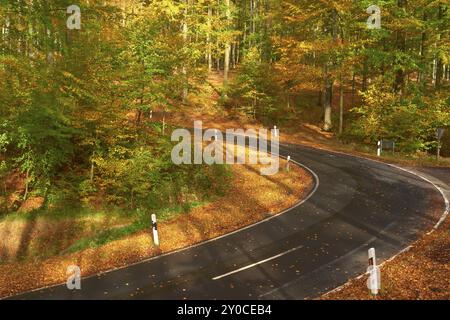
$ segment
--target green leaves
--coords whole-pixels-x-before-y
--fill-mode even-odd
[[[397,144],[402,151],[414,153],[420,151],[426,151],[433,146],[435,128],[448,126],[450,123],[450,106],[438,95],[424,97],[420,91],[413,95],[401,97],[389,91],[389,87],[380,83],[376,83],[365,93],[363,93],[364,103],[361,107],[355,108],[352,110],[360,116],[353,124],[351,132],[357,136],[372,144],[381,139],[389,139],[397,141]]]

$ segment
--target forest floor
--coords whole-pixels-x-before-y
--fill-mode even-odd
[[[383,286],[379,296],[375,297],[370,295],[366,284],[367,276],[363,275],[357,279],[352,280],[337,291],[334,291],[319,298],[331,300],[360,299],[450,299],[450,285],[448,279],[450,279],[450,217],[432,234],[425,234],[415,242],[410,250],[401,254],[394,259],[385,263],[381,269]],[[450,158],[441,158],[438,163],[436,157],[425,154],[414,156],[399,153],[393,154],[389,152],[385,153],[379,158],[376,154],[376,148],[358,144],[342,144],[333,133],[325,132],[316,124],[300,121],[292,121],[285,128],[278,126],[280,130],[280,142],[304,145],[334,152],[340,152],[406,167],[427,168],[440,167],[450,172]],[[210,114],[199,109],[195,119],[203,121],[204,127],[224,130],[229,128],[256,129],[264,127],[260,123],[228,114],[224,111],[218,115],[213,112]],[[175,122],[180,125],[192,125],[192,115],[196,110],[175,117]],[[438,204],[429,210],[435,211],[439,217],[442,213],[442,207],[440,199]],[[440,175],[438,178],[450,185],[449,175]],[[216,75],[211,82],[216,85],[220,79]]]
[[[378,296],[372,296],[369,291],[366,283],[368,278],[367,274],[350,281],[338,289],[322,296],[318,299],[325,300],[443,300],[450,300],[450,221],[448,220],[437,230],[431,234],[427,234],[413,244],[411,249],[397,256],[392,260],[387,262],[380,267],[381,275],[381,289]]]
[[[313,124],[303,123],[302,124],[281,134],[280,139],[281,142],[304,145],[326,150],[345,153],[364,157],[383,162],[413,167],[446,167],[450,168],[450,158],[441,157],[438,162],[436,157],[425,154],[417,155],[412,155],[400,153],[384,152],[380,158],[376,154],[376,146],[369,147],[365,145],[354,143],[345,144],[340,142],[333,133],[325,132],[319,127]]]
[[[38,255],[31,254],[27,259],[20,259],[22,251],[35,252],[49,249],[49,255],[58,252],[59,248],[51,248],[54,243],[67,247],[66,241],[80,228],[73,228],[73,221],[68,217],[55,221],[42,217],[18,215],[0,221],[0,238],[8,240],[0,245],[0,260],[16,255],[19,260],[0,264],[0,297],[47,285],[65,282],[68,265],[79,265],[84,276],[127,265],[165,252],[169,252],[225,234],[266,218],[294,204],[308,193],[312,184],[312,178],[302,169],[295,167],[289,173],[283,170],[273,177],[260,176],[258,166],[233,166],[233,180],[230,188],[224,196],[210,203],[201,203],[191,208],[189,214],[181,215],[178,209],[173,209],[174,216],[159,224],[162,246],[158,249],[154,247],[149,230],[141,231],[121,239],[71,253],[55,254],[44,259]],[[450,224],[448,220],[439,230],[420,239],[411,250],[384,265],[382,270],[384,287],[378,299],[430,299],[449,298],[449,272]],[[191,128],[195,120],[203,120],[203,128],[230,129],[258,129],[262,127],[260,123],[229,113],[219,106],[221,79],[220,74],[212,74],[202,92],[190,95],[191,103],[183,110],[168,114],[166,120],[171,124]],[[332,133],[323,132],[316,124],[299,123],[288,128],[281,127],[280,142],[300,144],[322,149],[347,153],[397,164],[411,166],[450,166],[450,159],[444,159],[438,165],[435,160],[387,154],[380,158],[376,157],[375,150],[356,145],[345,145],[339,142]],[[98,227],[105,229],[127,226],[130,222],[118,214],[100,212],[85,219],[80,226],[96,231]],[[341,290],[322,297],[324,299],[370,299],[364,277],[352,281]],[[38,242],[31,231],[44,234]],[[160,115],[156,111],[152,121],[161,121]],[[284,167],[285,163],[282,159],[279,166]]]
[[[412,245],[411,249],[398,255],[393,259],[384,263],[381,269],[382,281],[382,287],[377,298],[371,295],[366,283],[369,275],[363,275],[350,281],[337,290],[324,295],[318,299],[329,300],[423,300],[450,299],[450,216],[434,233],[426,233],[428,230],[424,230],[424,234]],[[281,127],[280,141],[286,143],[299,144],[334,152],[340,152],[406,167],[412,167],[427,173],[434,172],[435,176],[450,187],[450,158],[441,157],[439,163],[435,156],[424,154],[414,156],[405,154],[386,152],[380,158],[376,154],[376,146],[370,147],[356,143],[344,144],[337,139],[333,133],[324,132],[319,126],[309,123],[302,123],[284,131]],[[439,202],[429,211],[435,211],[437,216],[442,216],[442,202],[440,197]],[[433,226],[429,225],[429,231]]]
[[[264,176],[260,174],[261,165],[247,165],[231,166],[232,176],[229,187],[223,196],[213,199],[208,203],[199,203],[189,208],[169,208],[158,216],[164,215],[165,219],[161,219],[158,227],[161,244],[158,248],[154,246],[150,228],[145,228],[136,232],[133,219],[143,218],[113,210],[84,211],[77,209],[48,213],[40,211],[30,212],[26,210],[11,214],[0,219],[0,238],[5,240],[0,245],[0,297],[10,296],[24,291],[65,282],[67,267],[71,265],[79,265],[83,277],[122,267],[158,255],[187,247],[231,232],[265,219],[293,205],[305,197],[313,188],[313,177],[302,168],[292,165],[289,172],[285,170],[286,162],[280,158],[280,170],[275,176]],[[212,91],[201,97],[207,105],[217,100],[218,96],[211,97]],[[193,119],[200,120],[194,107],[187,115],[193,125]],[[117,231],[126,233],[123,237],[111,238]],[[220,121],[212,107],[210,116]],[[257,152],[246,148],[247,155]],[[203,105],[203,112],[208,112],[208,108]],[[157,112],[153,121],[159,121]],[[19,180],[15,182],[23,188]],[[148,221],[147,213],[142,213]]]
[[[220,236],[267,218],[295,204],[309,193],[313,184],[312,177],[302,169],[296,166],[291,166],[290,173],[282,169],[276,176],[266,177],[259,174],[260,165],[233,166],[234,176],[230,188],[224,196],[208,204],[191,209],[189,213],[180,215],[159,224],[159,236],[162,245],[158,248],[154,247],[150,230],[145,230],[95,248],[90,248],[74,253],[55,256],[44,260],[36,259],[0,264],[0,298],[35,288],[66,282],[66,268],[71,265],[80,266],[83,277],[111,269],[121,267],[164,253],[170,252]],[[25,239],[17,239],[16,235],[27,237],[30,251],[35,243],[40,249],[47,246],[66,234],[70,235],[73,222],[69,219],[62,219],[58,221],[50,221],[44,218],[37,218],[33,220],[7,220],[0,222],[0,238],[6,240],[2,247],[15,248],[19,251]],[[34,235],[41,234],[47,229],[47,238],[33,239]],[[23,234],[31,229],[35,232]]]
[[[450,167],[450,157],[441,157],[439,162],[435,156],[423,153],[416,155],[401,153],[384,152],[380,158],[376,154],[376,146],[371,146],[355,143],[341,143],[334,133],[324,131],[318,126],[321,119],[316,109],[321,109],[321,107],[314,108],[308,107],[305,112],[301,110],[283,125],[275,124],[280,131],[280,143],[286,143],[299,144],[316,148],[360,156],[384,162],[413,167]],[[193,127],[194,120],[202,120],[204,129],[217,129],[223,132],[227,129],[253,129],[257,130],[264,127],[261,123],[248,117],[219,106],[220,100],[220,93],[222,86],[222,75],[215,72],[208,77],[206,88],[190,97],[191,104],[170,115],[167,120],[175,125],[188,128]],[[302,100],[308,101],[308,105],[314,105],[314,95],[308,94]],[[346,105],[350,104],[350,96],[346,97]],[[235,73],[231,73],[232,80]],[[311,111],[312,115],[305,114]],[[338,99],[337,95],[334,100]]]

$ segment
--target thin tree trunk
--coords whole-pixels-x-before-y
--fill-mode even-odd
[[[436,76],[435,87],[436,89],[440,89],[441,87],[444,74],[444,64],[443,60],[441,56],[436,57]],[[439,5],[439,8],[438,19],[440,23],[443,17],[443,9],[442,5]],[[438,40],[439,42],[441,38],[441,34],[438,34]]]
[[[254,1],[256,0],[250,0],[250,18],[251,16],[250,25],[250,34],[254,34],[255,33],[255,29],[254,6]],[[252,40],[250,43],[250,46],[252,46]]]
[[[29,181],[30,169],[28,168],[26,172],[26,178],[25,191],[23,199],[24,201],[27,200],[28,195],[29,191]]]
[[[239,64],[240,60],[240,40],[242,39],[239,39],[236,44],[236,48],[235,49],[236,53],[235,64],[235,69],[238,64]]]
[[[356,87],[356,75],[355,71],[353,71],[352,76],[352,105],[350,106],[355,107],[355,103]]]
[[[289,92],[286,92],[286,106],[288,111],[292,110],[291,109],[291,100]]]
[[[188,8],[189,0],[184,0],[185,7],[184,12],[184,19],[182,27],[183,31],[183,41],[185,46],[187,46],[188,40],[188,25],[187,21],[188,15]],[[183,93],[182,97],[183,101],[183,103],[186,103],[187,98],[188,94],[188,87],[187,70],[185,64],[184,64],[182,69],[182,73],[184,78]]]
[[[134,209],[134,189],[132,189],[131,192],[131,209]]]
[[[219,72],[221,71],[220,55],[218,55],[216,59],[216,71]]]
[[[7,194],[7,187],[5,179],[3,182],[4,191],[4,195],[6,198]],[[8,211],[8,207],[7,202],[4,202],[4,211],[6,212]]]
[[[404,87],[405,87],[405,83],[406,75],[404,70],[402,67],[397,71],[394,84],[394,92],[401,93],[399,94],[403,93]],[[397,47],[400,51],[405,52],[406,50],[406,33],[404,30],[401,30],[397,31]],[[406,9],[407,5],[407,0],[398,0],[398,7],[404,9]]]
[[[426,31],[422,32],[421,36],[420,53],[419,51],[420,58],[424,66],[426,66],[427,65],[425,59],[426,44],[427,36]],[[418,82],[421,83],[425,83],[426,79],[426,70],[419,70],[418,73]],[[423,21],[425,24],[427,20],[427,16],[425,12],[423,15]]]
[[[90,177],[90,181],[92,184],[94,177],[94,159],[95,151],[93,151],[92,154],[91,162]]]
[[[224,86],[226,87],[228,83],[229,74],[230,66],[231,48],[231,44],[230,39],[227,39],[225,46],[224,68]],[[230,0],[225,0],[226,10],[227,28],[226,28],[228,31],[231,25],[231,15]]]
[[[340,91],[339,96],[340,96],[339,115],[339,134],[341,135],[343,132],[343,124],[344,118],[343,120],[344,112],[344,90],[343,79],[341,75],[340,82]]]
[[[368,71],[368,65],[367,56],[364,60],[363,65],[362,83],[362,92],[365,92],[367,89]]]
[[[323,129],[326,131],[330,131],[332,128],[332,110],[333,90],[333,86],[334,82],[330,74],[330,68],[333,64],[333,61],[328,61],[325,68],[325,92],[324,115],[324,125]],[[337,38],[337,11],[333,8],[333,23],[331,31],[334,42],[336,42]]]
[[[216,62],[216,66],[217,72],[220,72],[221,68],[221,64],[220,63],[221,59],[220,48],[220,44],[218,38],[216,42],[217,53]],[[217,18],[220,19],[220,11],[218,8],[216,11]],[[220,1],[222,0],[217,0],[217,7],[220,8]]]
[[[327,76],[327,78],[325,81],[325,87],[324,108],[324,125],[323,129],[326,131],[330,131],[332,128],[332,109],[333,83],[332,79]]]
[[[255,95],[253,98],[252,104],[253,108],[253,119],[256,120],[256,113],[257,99]]]
[[[212,10],[211,6],[208,6],[208,24],[207,43],[207,55],[208,67],[208,71],[211,72],[212,70],[213,65],[212,54],[211,33],[212,21]]]
[[[165,119],[166,117],[166,113],[164,109],[163,114],[163,123],[162,130],[162,134],[165,135],[165,127],[166,123]]]
[[[232,43],[231,49],[232,47],[231,53],[232,51],[231,58],[231,63],[232,69],[235,69],[236,67],[236,44],[234,43]]]

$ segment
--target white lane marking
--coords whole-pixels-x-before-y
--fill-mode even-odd
[[[422,175],[427,173],[424,173],[410,170],[396,165],[378,160],[357,155],[350,154],[339,151],[332,150],[328,150],[323,148],[312,147],[305,145],[297,145],[306,149],[322,151],[341,155],[346,156],[350,158],[356,158],[381,164],[406,172],[412,175],[416,176],[432,185],[442,195],[445,205],[445,209],[440,219],[430,232],[426,234],[430,234],[437,230],[446,219],[450,212],[450,200],[447,196],[444,189],[439,186],[434,182]],[[445,183],[436,178],[431,175],[430,176],[434,179],[446,185]],[[279,143],[280,146],[291,147],[287,144]]]
[[[381,164],[385,164],[391,167],[395,168],[413,175],[418,177],[429,183],[437,189],[441,194],[444,199],[445,205],[445,210],[437,224],[433,228],[433,229],[426,234],[429,235],[436,231],[440,226],[446,219],[449,213],[450,209],[450,202],[446,195],[444,190],[435,183],[421,174],[421,172],[417,172],[403,168],[399,166],[368,158],[357,156],[353,156],[359,158],[373,161]],[[360,279],[368,273],[365,272],[353,279],[349,279],[346,283],[322,295],[327,296],[333,293],[338,292],[349,286],[353,280],[357,280]],[[415,245],[417,241],[416,241],[388,259],[381,263],[379,266],[381,268],[386,264],[392,261],[402,254],[407,252],[412,249]],[[439,179],[432,177],[435,179],[439,181]]]
[[[271,257],[252,264],[238,269],[232,271],[222,275],[212,278],[212,280],[218,280],[229,276],[240,272],[254,267],[276,259],[295,251],[300,249],[304,247],[302,246],[298,246],[300,247],[293,248],[277,255]]]
[[[445,221],[447,217],[450,213],[450,201],[446,194],[445,190],[429,179],[423,176],[424,173],[411,170],[389,163],[361,156],[348,154],[342,152],[336,151],[327,151],[332,152],[346,156],[351,157],[357,158],[382,164],[392,167],[415,176],[431,184],[434,188],[438,190],[442,196],[445,204],[445,209],[440,219],[432,229],[432,230],[425,234],[429,235],[435,232],[441,225]],[[392,261],[396,258],[402,254],[407,252],[413,248],[417,241],[416,241],[385,261],[378,266],[381,268],[387,263]],[[348,282],[338,287],[333,290],[326,293],[322,296],[326,296],[333,292],[339,291],[348,286],[353,279],[350,279]],[[360,279],[367,273],[363,273],[354,279]],[[430,176],[435,179],[441,183],[444,183],[431,175]],[[322,151],[326,151],[328,150],[322,149],[318,149]]]
[[[280,290],[285,289],[297,283],[303,278],[314,273],[320,272],[324,269],[331,265],[335,264],[344,259],[348,257],[353,255],[353,254],[366,247],[367,248],[373,241],[377,240],[377,237],[373,237],[370,239],[365,243],[361,245],[349,252],[335,259],[327,264],[325,264],[318,268],[302,276],[277,288],[271,290],[265,293],[260,295],[259,298],[261,298],[272,294]]]
[[[349,154],[343,152],[337,151],[333,151],[321,148],[316,148],[304,145],[300,145],[307,149],[314,150],[324,151],[329,153],[333,153],[345,156],[352,158],[352,157],[374,162],[379,164],[383,164],[410,174],[416,176],[429,183],[440,192],[444,200],[445,205],[445,209],[440,219],[430,232],[426,234],[429,235],[436,231],[446,219],[450,212],[450,201],[446,194],[445,190],[439,186],[434,182],[422,175],[427,173],[418,172],[414,171],[389,163],[357,155]],[[382,263],[379,267],[383,267],[386,263],[390,262],[402,254],[407,252],[413,248],[416,242],[408,246],[393,256]],[[324,294],[323,296],[327,296],[331,293],[339,291],[346,287],[350,285],[352,278],[348,282]],[[364,273],[353,279],[361,279],[366,273]],[[290,147],[286,144],[280,143],[279,146]],[[442,183],[444,183],[436,178],[430,175],[434,179]]]
[[[440,219],[430,232],[426,234],[430,234],[432,233],[439,228],[441,224],[445,221],[450,211],[450,202],[446,195],[444,190],[434,182],[421,174],[425,174],[427,173],[418,172],[410,170],[391,164],[389,164],[390,166],[406,172],[416,176],[420,178],[434,186],[441,194],[444,200],[445,204],[445,210]],[[439,181],[439,179],[435,178],[431,175],[430,176]]]
[[[116,271],[121,270],[138,265],[150,262],[168,256],[178,253],[210,243],[254,227],[260,224],[265,223],[282,215],[302,205],[306,202],[315,194],[319,187],[320,183],[319,177],[313,170],[306,166],[296,161],[291,159],[292,162],[310,172],[313,176],[315,181],[315,185],[313,190],[309,193],[307,197],[299,201],[293,206],[275,215],[270,216],[264,220],[260,221],[243,228],[221,236],[202,242],[183,248],[182,248],[156,256],[145,259],[125,266],[114,268],[84,277],[83,280],[106,275]],[[65,285],[66,282],[62,283],[46,286],[15,294],[3,297],[0,297],[0,300],[32,293],[43,290],[50,289]],[[286,157],[279,155],[282,158],[286,159]]]

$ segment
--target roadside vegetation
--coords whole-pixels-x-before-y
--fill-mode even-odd
[[[156,209],[179,205],[205,190],[221,192],[209,187],[208,177],[214,176],[218,186],[224,185],[219,179],[226,176],[224,167],[214,167],[215,173],[202,166],[185,167],[173,166],[170,161],[170,128],[166,121],[166,114],[179,112],[183,106],[195,107],[196,99],[206,87],[208,75],[215,69],[223,74],[221,87],[215,89],[218,108],[270,127],[275,125],[288,132],[308,122],[336,135],[341,143],[371,148],[382,138],[396,141],[398,154],[415,156],[436,152],[435,129],[448,128],[450,121],[448,82],[450,72],[448,57],[447,7],[445,3],[423,0],[382,2],[382,29],[368,29],[367,24],[367,2],[267,1],[266,5],[235,1],[112,1],[107,4],[101,1],[81,1],[80,30],[67,28],[69,1],[3,1],[0,12],[3,29],[0,52],[0,173],[2,181],[0,207],[3,212],[17,211],[29,198],[35,197],[49,209],[63,203],[85,203],[131,209],[146,208]],[[24,189],[12,196],[17,190],[6,182],[18,173],[24,181]],[[443,138],[442,156],[449,155],[449,132]],[[153,112],[162,115],[153,122]]]
[[[191,126],[194,120],[209,119],[208,126],[280,128],[281,140],[365,155],[375,154],[377,140],[395,140],[398,153],[383,155],[383,159],[410,165],[450,166],[450,124],[448,3],[433,0],[333,1],[290,0],[147,0],[79,0],[81,29],[67,28],[69,0],[1,0],[0,10],[0,263],[26,262],[102,248],[140,234],[149,227],[149,213],[156,213],[162,223],[166,223],[217,202],[232,189],[237,172],[225,165],[175,166],[171,160],[171,134],[174,128]],[[381,29],[368,29],[366,8],[375,3],[382,8]],[[442,139],[441,163],[434,160],[438,144],[435,134],[437,128],[447,129]],[[140,252],[124,262],[149,256]]]
[[[175,129],[164,121],[164,116],[158,121],[152,121],[152,112],[164,113],[185,101],[181,93],[186,83],[178,75],[192,51],[186,52],[182,39],[177,30],[165,27],[176,25],[171,12],[164,12],[164,6],[155,4],[140,11],[141,15],[123,19],[119,6],[98,1],[82,3],[82,30],[68,30],[66,26],[66,9],[71,3],[64,1],[2,1],[0,9],[0,20],[3,25],[0,52],[0,221],[27,220],[34,224],[43,219],[72,221],[71,227],[60,231],[68,233],[61,239],[49,239],[31,253],[24,242],[23,256],[48,256],[51,251],[58,252],[65,245],[57,241],[72,241],[66,251],[71,252],[102,244],[140,231],[149,226],[147,217],[149,212],[158,213],[162,220],[207,202],[222,195],[229,186],[231,170],[225,165],[176,166],[172,163],[170,133]],[[196,86],[205,70],[196,73],[191,86]]]
[[[44,286],[65,282],[67,266],[76,265],[81,268],[83,277],[124,266],[221,236],[272,216],[293,205],[308,195],[313,186],[313,178],[304,170],[292,164],[289,173],[285,169],[286,163],[282,160],[280,173],[270,177],[259,175],[261,165],[233,166],[230,186],[223,195],[214,199],[207,203],[199,203],[187,208],[179,208],[168,207],[162,211],[155,211],[159,220],[158,226],[160,242],[159,248],[154,245],[150,224],[150,212],[135,213],[115,210],[109,210],[94,212],[90,209],[85,211],[60,212],[36,211],[31,214],[12,214],[0,221],[0,231],[2,259],[0,266],[0,298],[24,291]]]

